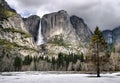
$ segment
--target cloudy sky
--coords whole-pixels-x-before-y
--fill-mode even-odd
[[[58,11],[61,10],[66,10],[70,16],[73,15],[77,15],[79,17],[83,18],[85,22],[92,30],[97,26],[99,26],[101,30],[108,29],[112,29],[118,26],[120,26],[120,0],[6,0],[11,7],[17,10],[18,13],[25,17],[36,14],[37,15],[39,15],[41,17],[45,14]]]

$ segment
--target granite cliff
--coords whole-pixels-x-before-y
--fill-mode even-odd
[[[15,10],[11,9],[4,0],[2,0],[0,4],[1,8],[0,8],[1,10],[4,9],[4,12],[0,12],[2,13],[0,16],[1,17],[0,24],[0,40],[2,45],[6,45],[6,47],[8,43],[8,45],[11,44],[13,48],[13,49],[18,47],[19,50],[18,53],[20,52],[21,53],[24,55],[24,54],[26,55],[30,54],[30,53],[26,51],[25,53],[25,49],[28,50],[33,49],[34,51],[37,50],[37,46],[33,43],[33,39],[31,34],[27,31],[26,26],[22,18],[19,14],[17,14]]]
[[[107,30],[103,31],[103,35],[106,40],[109,44],[118,44],[120,41],[120,27],[116,27],[118,28],[114,28],[113,30]]]
[[[54,51],[55,52],[57,53],[62,52],[67,53],[71,52],[76,53],[81,53],[81,52],[85,53],[87,51],[86,47],[88,46],[90,38],[92,34],[92,33],[85,23],[84,22],[84,21],[79,18],[80,17],[74,16],[70,17],[66,11],[62,10],[60,11],[44,15],[41,20],[41,30],[43,37],[44,35],[44,40],[46,43],[48,49],[53,52]],[[50,49],[51,47],[52,49]],[[51,50],[53,49],[53,51]]]
[[[27,18],[23,18],[23,20],[26,26],[27,30],[28,32],[29,30],[30,35],[31,33],[33,37],[35,42],[37,41],[38,33],[39,29],[40,17],[36,15],[33,15]]]

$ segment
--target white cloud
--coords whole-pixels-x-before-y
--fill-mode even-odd
[[[41,17],[45,14],[49,13],[51,12],[47,10],[43,7],[42,7],[38,8],[38,9],[36,14]]]
[[[23,16],[27,15],[36,14],[40,16],[42,16],[47,13],[56,12],[54,11],[64,10],[68,11],[69,15],[77,15],[79,17],[83,18],[88,26],[92,29],[94,29],[96,25],[100,27],[102,29],[100,30],[109,29],[113,29],[115,27],[120,26],[120,0],[6,0],[11,6],[12,7],[16,9],[18,13],[22,14]],[[25,13],[29,12],[28,13],[28,14]]]

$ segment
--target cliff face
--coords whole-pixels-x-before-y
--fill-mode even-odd
[[[105,39],[108,44],[112,44],[114,42],[113,39],[113,32],[110,30],[106,30],[102,32]]]
[[[46,42],[48,43],[46,44],[51,44],[47,47],[50,51],[54,52],[51,50],[53,49],[56,51],[53,51],[57,53],[62,52],[67,53],[71,52],[78,53],[82,52],[85,53],[87,45],[89,44],[89,41],[92,34],[90,30],[84,22],[84,21],[79,18],[76,16],[74,16],[70,17],[66,11],[63,10],[49,14],[44,15],[41,21],[41,29],[43,30],[41,30]],[[57,50],[54,49],[59,49]]]
[[[40,17],[36,15],[33,15],[27,18],[23,18],[24,21],[27,29],[29,32],[30,33],[31,33],[36,43],[38,35],[39,28],[40,18]]]
[[[75,44],[75,43],[77,39],[75,31],[72,26],[70,22],[70,20],[69,16],[66,11],[63,10],[61,11],[50,14],[44,15],[42,19],[42,27],[41,25],[42,29],[42,32],[47,42],[52,38],[54,38],[52,37],[59,35],[57,36],[61,35],[62,37],[66,42],[66,43]]]
[[[90,42],[90,40],[92,33],[91,31],[86,24],[85,24],[83,19],[76,16],[71,16],[70,19],[72,25],[75,30],[76,33],[81,40],[81,42],[88,43]]]
[[[85,42],[90,42],[86,40],[89,40],[91,35],[92,34],[90,30],[84,22],[85,21],[81,21],[81,19],[76,16],[74,16],[70,17],[67,13],[66,11],[62,10],[54,13],[48,14],[43,16],[42,21],[42,32],[47,41],[53,37],[57,35],[61,35],[66,42],[71,44],[74,45],[76,44],[77,45],[81,44],[79,43],[83,44]]]
[[[30,54],[30,53],[26,51],[26,52],[23,51],[28,50],[28,51],[31,50],[32,52],[32,48],[34,50],[36,49],[37,51],[37,47],[33,42],[33,40],[31,34],[29,34],[25,27],[24,22],[23,22],[21,17],[19,17],[21,16],[17,14],[13,16],[8,18],[5,20],[5,18],[2,22],[1,20],[0,35],[0,39],[2,40],[0,40],[2,44],[7,46],[6,42],[7,43],[8,43],[9,46],[10,44],[13,45],[13,50],[14,48],[14,47],[20,49],[18,52],[24,55],[24,54],[26,55]]]
[[[32,55],[30,54],[34,55],[34,53],[30,53],[33,52],[37,53],[35,52],[38,50],[36,45],[33,43],[33,39],[31,35],[31,33],[30,35],[28,31],[27,31],[25,23],[23,21],[22,17],[10,8],[4,0],[2,0],[0,4],[3,9],[4,7],[4,11],[0,14],[1,19],[0,17],[0,45],[4,47],[9,48],[9,50],[13,50],[14,49],[16,53],[23,55]]]
[[[120,43],[120,26],[114,29],[113,30],[113,37],[115,41],[115,43]]]
[[[103,35],[106,41],[110,44],[118,44],[120,41],[120,27],[118,27],[112,30],[107,30],[103,31]]]

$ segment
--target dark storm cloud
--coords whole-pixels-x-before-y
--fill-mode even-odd
[[[47,13],[55,12],[60,10],[64,10],[68,11],[68,14],[71,15],[77,15],[79,17],[83,18],[86,23],[92,30],[97,26],[99,26],[101,30],[108,29],[112,29],[118,26],[120,26],[120,0],[6,0],[12,7],[16,9],[18,13],[19,13],[23,16],[34,14],[36,14],[40,16],[41,16]],[[27,15],[26,13],[27,10]]]
[[[20,3],[18,4],[24,7],[36,7],[36,8],[41,6],[42,5],[47,4],[45,3],[49,3],[48,0],[19,0],[18,2]]]

